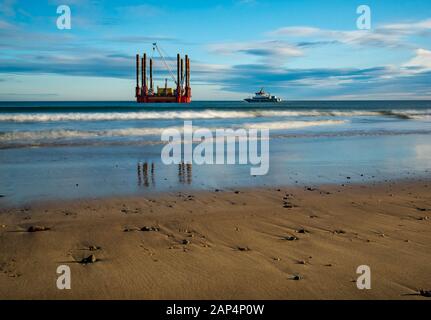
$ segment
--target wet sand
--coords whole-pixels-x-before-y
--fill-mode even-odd
[[[420,289],[431,289],[431,201],[431,181],[416,180],[371,184],[314,186],[281,188],[256,188],[156,194],[149,196],[62,201],[33,204],[18,208],[1,208],[0,219],[0,299],[430,299],[419,294]],[[372,290],[359,290],[356,286],[356,268],[360,265],[367,265],[371,268]],[[68,265],[72,269],[71,290],[58,290],[56,286],[58,265]],[[96,261],[92,263],[81,263],[92,254]]]

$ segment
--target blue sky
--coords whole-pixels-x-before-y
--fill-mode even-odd
[[[431,99],[431,2],[427,0],[323,1],[304,0],[278,1],[252,0],[198,1],[152,1],[54,0],[44,1],[0,0],[0,100],[134,100],[134,54],[146,51],[151,54],[151,43],[156,41],[172,57],[178,52],[188,53],[191,59],[193,100],[211,100],[242,99],[263,86],[272,93],[288,99]],[[67,5],[71,8],[72,30],[59,30],[56,25],[57,15],[56,10],[58,5]],[[357,30],[357,7],[366,4],[371,8],[371,30]],[[161,84],[165,76],[158,61],[157,81]]]

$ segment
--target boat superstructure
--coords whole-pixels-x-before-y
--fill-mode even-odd
[[[255,96],[251,97],[253,98],[249,98],[243,99],[246,101],[251,103],[268,102],[281,102],[281,99],[274,95],[269,94],[271,93],[266,93],[262,87],[260,91],[255,93]]]

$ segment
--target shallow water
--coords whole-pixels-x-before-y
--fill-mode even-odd
[[[386,179],[429,176],[431,168],[431,102],[423,101],[333,102],[293,102],[257,106],[239,102],[195,102],[190,105],[139,106],[134,103],[103,102],[47,103],[0,103],[0,195],[0,203],[19,203],[57,198],[98,197],[114,195],[143,194],[154,191],[194,189],[232,188],[244,186],[261,186],[379,181]],[[164,165],[160,159],[161,143],[160,134],[164,128],[182,128],[185,120],[193,120],[193,127],[218,128],[270,128],[270,166],[267,176],[250,176],[250,165],[195,165],[190,166]]]

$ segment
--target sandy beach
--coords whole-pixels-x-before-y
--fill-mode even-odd
[[[429,299],[418,294],[420,289],[431,290],[431,251],[429,247],[431,240],[431,182],[426,180],[406,180],[381,183],[238,189],[161,193],[145,196],[47,202],[18,207],[0,208],[0,298],[5,299]],[[356,268],[360,265],[369,265],[372,276],[372,290],[359,290],[356,286]],[[56,286],[57,275],[56,270],[60,264],[71,267],[71,290],[59,290]],[[97,260],[93,263],[81,263],[92,254]]]

